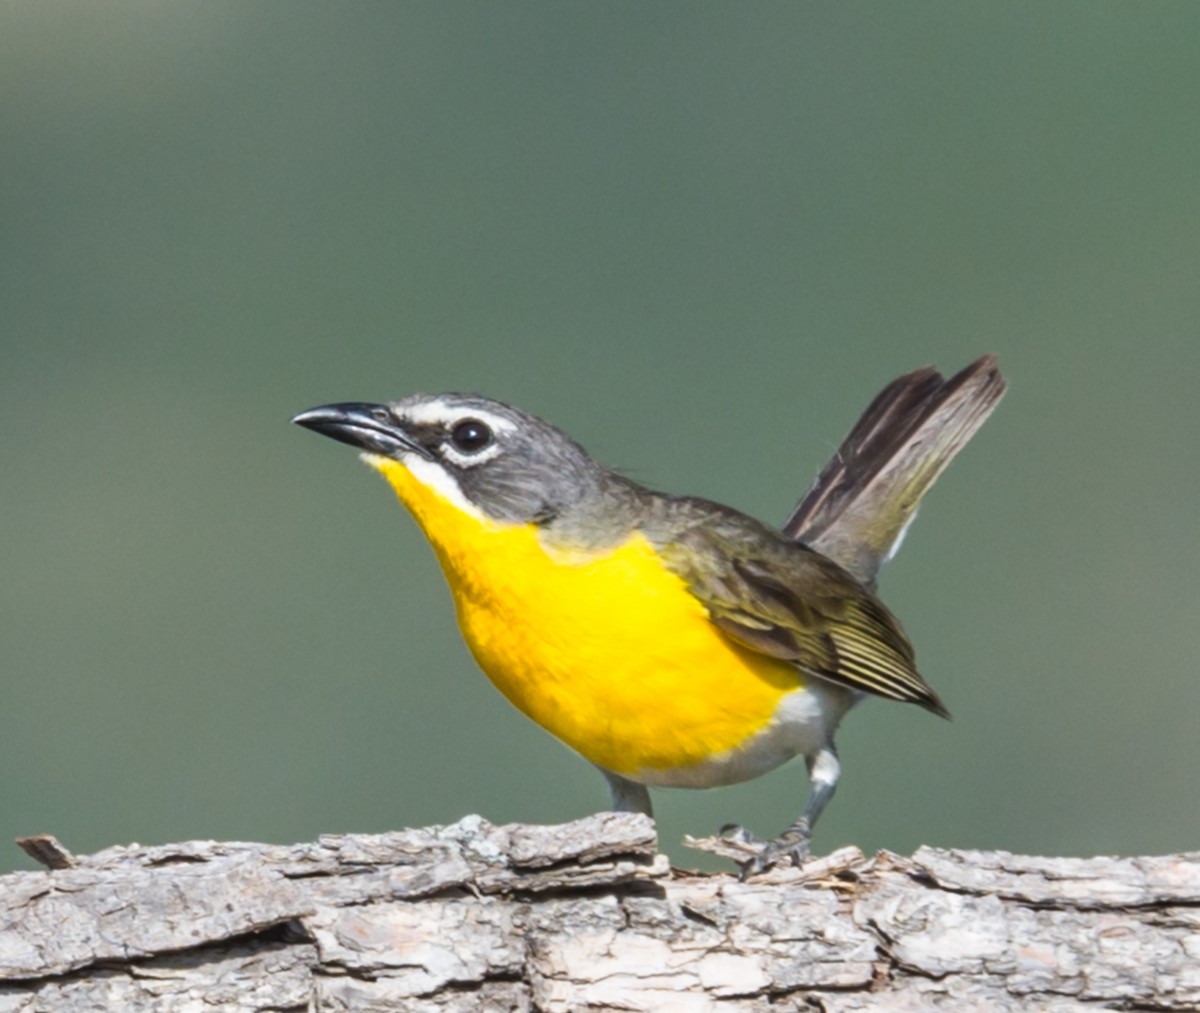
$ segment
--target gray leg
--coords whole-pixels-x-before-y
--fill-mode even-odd
[[[735,826],[724,827],[721,832],[742,843],[756,846],[759,852],[740,864],[742,878],[762,872],[772,867],[789,861],[796,865],[802,865],[808,858],[812,829],[820,815],[834,794],[840,774],[840,766],[834,747],[831,742],[806,759],[810,780],[810,792],[800,817],[777,838],[770,841],[760,842],[742,828]]]
[[[641,813],[653,817],[651,801],[648,790],[645,785],[635,782],[614,773],[598,767],[609,784],[612,798],[612,811]]]
[[[801,864],[807,858],[808,846],[812,831],[819,817],[835,792],[840,775],[840,765],[833,745],[829,744],[813,755],[806,758],[810,781],[810,792],[800,818],[779,838],[780,842],[792,837],[803,844],[803,854],[797,854],[793,849],[792,856],[796,864]]]

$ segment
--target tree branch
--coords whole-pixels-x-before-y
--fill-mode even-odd
[[[0,876],[0,1013],[91,1010],[360,1011],[702,1011],[752,1013],[986,1009],[1054,1011],[1110,1009],[1200,1010],[1200,853],[1144,858],[1043,858],[923,848],[910,858],[883,852],[871,859],[850,847],[798,869],[777,870],[749,881],[671,869],[645,816],[604,814],[560,826],[493,826],[474,816],[456,824],[380,835],[339,835],[289,847],[242,843],[195,842],[157,847],[119,847],[77,859],[48,837],[22,844],[52,869]]]

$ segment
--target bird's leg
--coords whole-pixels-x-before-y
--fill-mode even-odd
[[[741,827],[727,826],[722,828],[722,834],[740,843],[757,847],[757,852],[740,864],[742,879],[760,873],[774,866],[789,862],[800,867],[808,858],[812,828],[835,792],[840,773],[840,766],[834,747],[831,742],[806,758],[810,782],[810,792],[800,817],[775,839],[768,841],[759,841]]]
[[[647,787],[602,768],[598,768],[610,786],[612,801],[611,811],[639,813],[653,817],[652,804]]]
[[[781,845],[794,840],[794,845],[781,849],[789,854],[795,864],[800,865],[807,859],[812,830],[817,820],[834,794],[840,775],[840,765],[834,748],[831,744],[824,747],[815,754],[806,758],[810,782],[810,791],[801,815],[773,844]]]

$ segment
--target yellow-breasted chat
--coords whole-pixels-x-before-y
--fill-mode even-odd
[[[915,703],[947,718],[945,707],[917,670],[912,646],[898,622],[872,589],[876,568],[895,550],[924,492],[996,405],[1005,385],[990,355],[946,381],[930,368],[900,377],[879,394],[781,529],[773,528],[718,502],[654,492],[598,463],[561,430],[509,404],[472,394],[413,395],[389,404],[339,403],[302,412],[293,422],[363,450],[362,458],[384,475],[431,542],[449,584],[462,634],[480,668],[517,708],[599,768],[610,785],[614,810],[652,813],[648,787],[714,787],[754,778],[799,755],[806,759],[812,786],[801,816],[778,838],[757,847],[749,869],[807,857],[811,829],[835,790],[840,770],[833,735],[845,711],[866,694]]]

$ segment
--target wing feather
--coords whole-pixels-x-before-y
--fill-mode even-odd
[[[917,671],[913,649],[897,620],[876,596],[836,563],[801,544],[785,540],[767,528],[758,528],[740,515],[725,515],[691,527],[659,548],[666,564],[684,579],[693,595],[705,606],[714,625],[737,644],[764,655],[794,663],[799,670],[856,691],[917,704],[947,718],[948,711]]]

